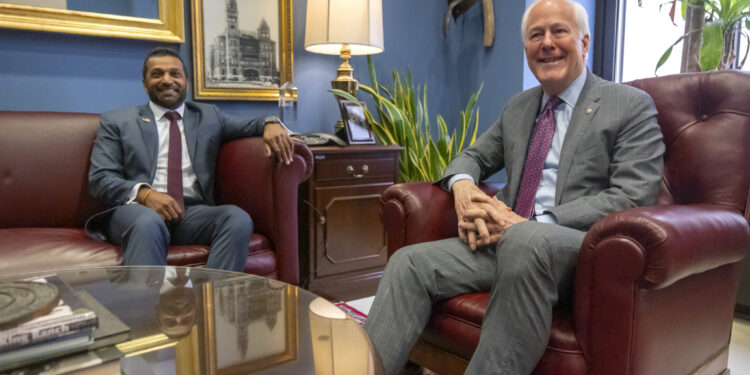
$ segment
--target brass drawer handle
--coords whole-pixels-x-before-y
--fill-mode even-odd
[[[357,174],[354,170],[354,167],[350,165],[347,166],[346,170],[347,174],[355,178],[361,178],[368,173],[369,169],[368,165],[364,164],[361,169],[361,173]]]

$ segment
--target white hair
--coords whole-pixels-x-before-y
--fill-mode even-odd
[[[569,0],[564,0],[573,7],[575,20],[580,36],[590,35],[588,20],[588,15],[586,10],[580,3]],[[527,40],[527,23],[529,14],[532,9],[541,2],[546,0],[537,0],[529,6],[525,11],[522,17],[521,26],[521,34],[523,43],[525,44]]]

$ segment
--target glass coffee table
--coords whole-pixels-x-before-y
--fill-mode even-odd
[[[90,296],[130,328],[129,337],[115,346],[122,355],[121,359],[95,366],[98,373],[153,374],[383,374],[382,366],[373,345],[357,322],[330,303],[305,290],[282,282],[253,275],[202,268],[172,267],[141,267],[119,266],[17,275],[0,278],[0,282],[55,276],[77,293]]]

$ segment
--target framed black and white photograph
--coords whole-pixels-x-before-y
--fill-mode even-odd
[[[376,142],[369,123],[365,115],[364,108],[357,104],[346,100],[340,100],[339,102],[344,128],[338,135],[346,140],[350,144],[375,144]]]
[[[193,38],[194,98],[200,100],[261,100],[274,101],[278,100],[280,86],[287,82],[292,82],[292,33],[291,0],[226,0],[220,1],[192,0]]]
[[[247,374],[296,360],[298,355],[297,300],[295,288],[275,280],[242,276],[235,278],[229,278],[203,284],[202,294],[204,311],[198,342],[204,357],[200,359],[202,371],[194,373],[225,375]]]

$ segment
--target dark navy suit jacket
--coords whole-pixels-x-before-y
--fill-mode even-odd
[[[121,205],[127,202],[130,191],[138,183],[152,183],[156,171],[158,150],[158,135],[154,115],[147,103],[142,106],[126,108],[108,112],[101,115],[100,126],[93,147],[89,177],[89,188],[92,195],[110,207]],[[216,106],[200,103],[186,102],[183,118],[184,130],[188,152],[205,203],[214,205],[214,174],[217,160],[221,146],[224,142],[244,137],[263,135],[264,118],[246,119],[222,114]]]

